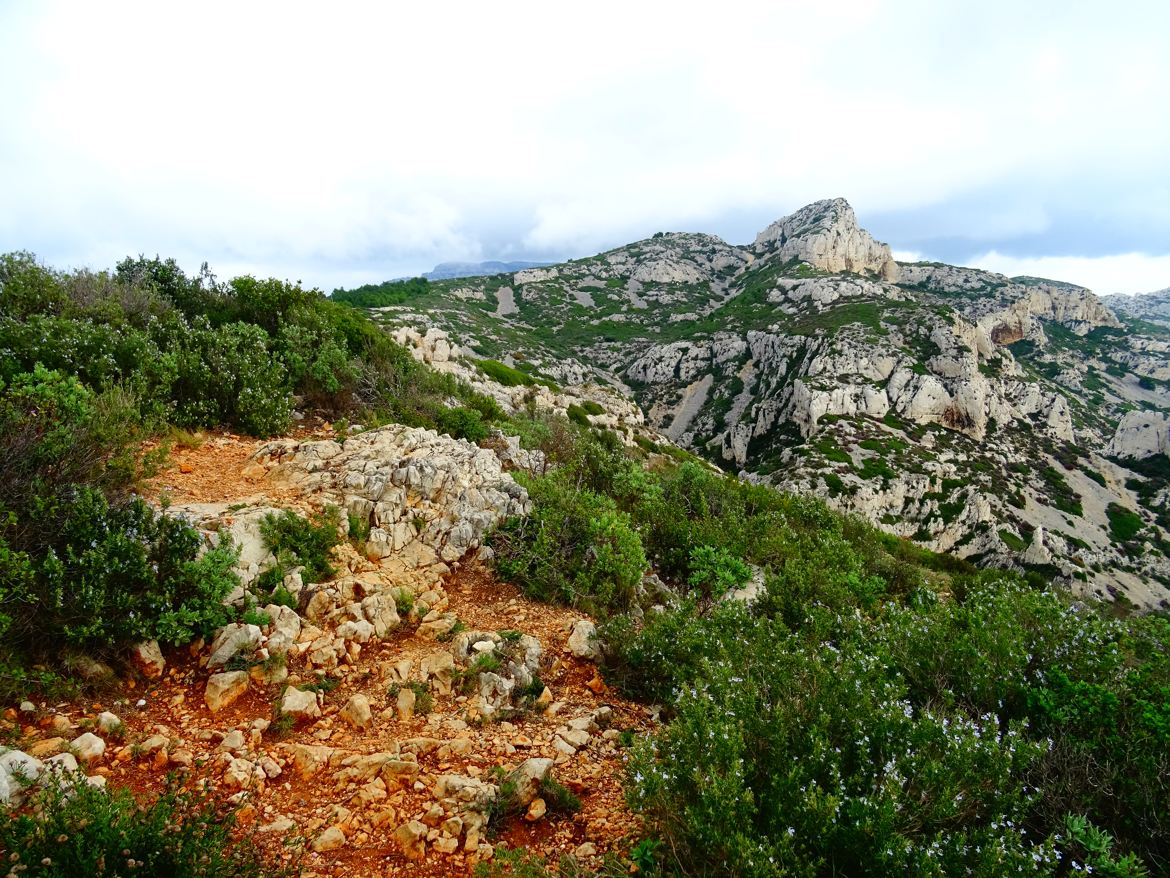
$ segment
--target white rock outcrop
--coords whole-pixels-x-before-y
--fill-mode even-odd
[[[898,269],[888,245],[878,242],[858,225],[854,211],[845,199],[837,198],[815,202],[771,224],[757,235],[754,246],[757,253],[773,251],[781,261],[798,260],[825,271],[875,275],[890,281],[898,279]]]
[[[1170,456],[1170,417],[1161,412],[1131,411],[1123,417],[1105,451],[1109,455],[1123,458],[1140,459],[1161,455]]]

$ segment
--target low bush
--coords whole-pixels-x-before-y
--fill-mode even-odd
[[[496,568],[500,575],[537,599],[566,604],[604,615],[631,604],[636,588],[648,566],[640,540],[627,515],[617,509],[615,502],[590,490],[577,487],[560,474],[521,479],[534,503],[534,511],[528,518],[509,520],[489,538],[496,553]]]
[[[291,510],[284,510],[277,515],[269,514],[263,518],[260,529],[266,546],[278,557],[278,569],[294,566],[301,566],[304,584],[309,584],[330,579],[337,573],[330,560],[332,550],[341,540],[338,531],[341,522],[340,511],[337,507],[330,505],[306,518]]]
[[[229,542],[200,555],[201,538],[190,526],[173,517],[157,514],[139,499],[112,506],[98,490],[82,487],[70,499],[43,506],[34,516],[30,526],[53,531],[53,541],[39,554],[16,552],[0,540],[0,562],[6,573],[0,578],[4,609],[0,641],[19,654],[50,656],[65,647],[110,654],[134,642],[154,638],[177,644],[207,633],[227,621],[228,612],[221,600],[239,583],[232,569],[237,555]]]
[[[436,416],[437,429],[441,432],[446,433],[457,439],[465,439],[473,443],[478,443],[486,439],[490,434],[490,430],[480,413],[474,409],[461,407],[442,410]]]
[[[536,384],[536,379],[526,373],[495,360],[485,359],[477,362],[478,366],[483,373],[493,380],[502,385],[511,387],[532,385]]]
[[[1132,511],[1116,503],[1110,503],[1106,510],[1112,536],[1116,540],[1120,542],[1126,542],[1134,538],[1144,526],[1141,517]]]
[[[125,788],[110,792],[90,787],[81,776],[75,786],[50,785],[36,793],[29,807],[0,821],[0,852],[9,874],[41,878],[87,878],[104,875],[166,876],[174,878],[272,878],[296,874],[295,866],[284,866],[239,833],[236,808],[213,799],[210,795],[186,791],[172,778],[162,793],[150,803],[139,804]]]

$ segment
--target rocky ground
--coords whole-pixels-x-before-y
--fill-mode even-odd
[[[621,782],[625,748],[655,722],[646,708],[623,701],[607,690],[592,663],[591,622],[575,612],[528,601],[476,560],[484,509],[495,502],[487,485],[512,482],[501,468],[450,438],[395,429],[343,448],[326,432],[272,444],[219,435],[175,456],[175,465],[152,483],[152,494],[167,497],[175,510],[196,510],[209,537],[235,526],[243,544],[242,577],[268,565],[235,516],[257,509],[292,508],[307,512],[333,496],[336,475],[349,511],[364,509],[359,493],[385,495],[366,510],[373,529],[388,535],[388,543],[342,544],[337,551],[338,576],[326,583],[303,585],[299,610],[268,606],[269,625],[229,624],[209,643],[164,652],[146,644],[134,655],[138,673],[115,682],[105,697],[79,704],[25,704],[2,719],[9,745],[0,778],[18,763],[27,775],[46,771],[45,763],[78,761],[94,783],[128,787],[145,796],[160,790],[169,771],[183,770],[243,806],[243,822],[260,843],[293,858],[291,845],[303,844],[308,875],[463,875],[503,844],[556,856],[570,852],[586,862],[623,847],[635,824],[622,799]],[[391,444],[400,454],[413,441],[439,466],[425,486],[385,454]],[[396,468],[410,484],[393,514],[385,485],[373,492],[353,474],[363,468],[392,487]],[[432,518],[407,545],[395,544],[393,517],[421,512]],[[581,801],[577,813],[560,812],[560,784]],[[434,487],[444,459],[451,464],[445,489]],[[330,471],[321,454],[346,461]],[[525,502],[514,483],[508,502]]]

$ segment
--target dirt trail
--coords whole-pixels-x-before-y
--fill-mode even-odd
[[[226,780],[225,767],[236,755],[258,763],[269,758],[280,771],[245,788],[243,819],[259,843],[277,851],[288,838],[302,836],[311,844],[328,826],[341,826],[346,839],[340,849],[305,855],[308,876],[468,875],[476,861],[493,853],[484,846],[439,853],[432,838],[422,862],[409,862],[391,836],[407,820],[421,820],[434,828],[435,783],[438,776],[452,774],[492,780],[494,770],[512,768],[530,756],[556,759],[552,775],[579,796],[583,807],[574,815],[548,815],[530,822],[521,816],[482,838],[483,844],[521,846],[555,858],[563,853],[625,851],[637,821],[624,805],[621,784],[630,731],[641,736],[652,726],[647,708],[621,700],[604,689],[592,663],[575,657],[565,648],[568,630],[581,613],[528,601],[513,587],[496,581],[488,569],[472,563],[443,583],[450,612],[469,630],[515,630],[538,637],[545,651],[539,678],[550,688],[554,702],[547,712],[529,711],[504,722],[476,719],[467,696],[435,694],[431,713],[400,719],[395,711],[394,686],[406,660],[417,670],[423,658],[450,646],[421,636],[406,622],[383,641],[371,640],[332,673],[341,683],[327,695],[322,718],[280,735],[274,726],[261,730],[272,718],[283,685],[252,683],[247,694],[214,716],[204,703],[206,650],[186,648],[166,651],[167,668],[161,680],[148,684],[128,678],[117,693],[103,700],[46,708],[35,723],[9,715],[9,722],[24,723],[18,747],[53,749],[50,739],[62,736],[62,715],[79,731],[92,726],[101,711],[112,710],[125,724],[119,736],[107,736],[109,747],[96,772],[145,796],[160,790],[167,773],[186,763],[196,779],[205,779],[226,796],[237,794]],[[198,448],[175,452],[172,467],[150,482],[150,493],[180,502],[231,502],[264,495],[274,505],[304,508],[302,498],[266,483],[261,474],[250,469],[249,457],[262,443],[229,435],[212,435]],[[334,767],[303,777],[294,758],[295,745],[333,748],[340,756],[385,753],[417,754],[418,778],[403,789],[372,790],[369,785],[340,779]],[[568,721],[606,705],[612,709],[613,721],[570,755],[558,746],[557,734]],[[360,693],[369,698],[374,722],[364,731],[353,730],[338,714],[351,696]],[[311,682],[313,671],[289,653],[287,684]],[[341,555],[350,572],[374,567],[351,550]],[[225,753],[233,729],[243,733],[245,747]]]

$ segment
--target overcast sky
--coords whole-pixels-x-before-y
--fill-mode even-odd
[[[663,230],[708,231],[742,244],[770,221],[820,197],[846,196],[867,228],[904,258],[926,258],[1069,280],[1103,292],[1142,292],[1170,286],[1170,4],[1164,0],[1099,2],[1028,0],[851,0],[750,3],[466,3],[44,2],[0,0],[0,251],[28,248],[54,266],[104,268],[129,254],[174,256],[190,270],[206,260],[221,277],[247,272],[299,280],[326,289],[418,273],[444,260],[559,259],[583,256]]]

